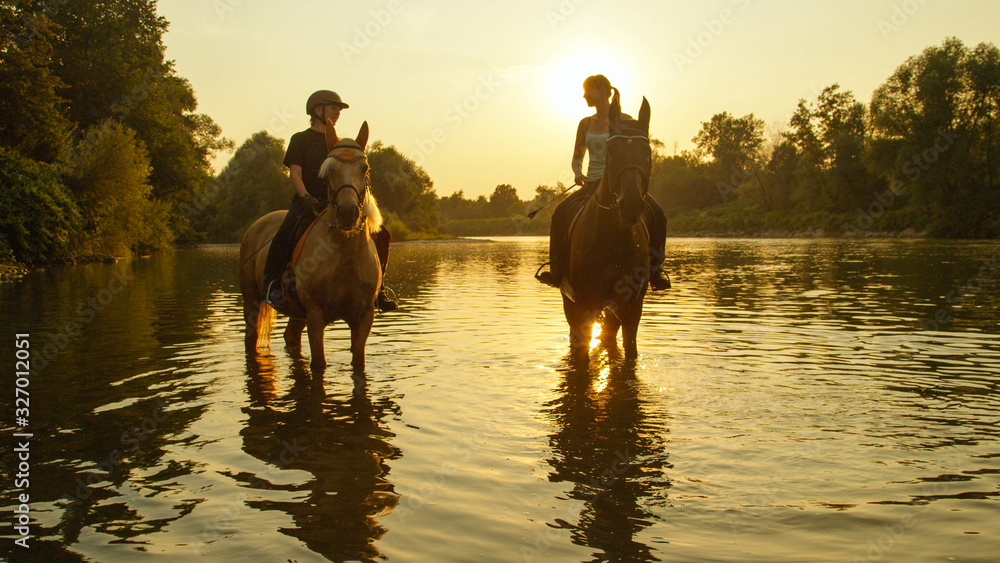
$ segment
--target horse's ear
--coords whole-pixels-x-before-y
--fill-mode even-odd
[[[650,105],[647,99],[643,96],[643,101],[640,109],[638,119],[639,123],[643,130],[648,137],[649,131],[650,115],[651,111],[650,109]]]
[[[617,88],[612,88],[614,93],[609,110],[609,127],[614,132],[620,131],[621,109],[620,94]]]
[[[337,143],[339,139],[338,139],[333,121],[329,117],[326,123],[325,136],[327,148],[328,151],[332,149]]]
[[[369,127],[367,121],[364,121],[360,128],[359,132],[357,136],[356,141],[363,150],[366,146],[369,136]]]

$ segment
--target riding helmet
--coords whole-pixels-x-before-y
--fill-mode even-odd
[[[310,95],[307,101],[307,114],[311,115],[314,108],[319,105],[330,104],[338,105],[342,108],[347,108],[350,106],[343,102],[339,95],[335,92],[328,90],[319,90]]]

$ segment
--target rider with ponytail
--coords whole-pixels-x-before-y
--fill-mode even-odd
[[[604,75],[599,74],[587,77],[583,82],[584,98],[589,106],[595,108],[594,115],[583,118],[578,125],[571,166],[574,173],[575,183],[583,187],[559,204],[553,213],[550,230],[550,270],[538,275],[539,281],[559,288],[568,266],[569,254],[568,238],[571,221],[576,212],[594,193],[603,175],[606,162],[606,149],[610,129],[609,116],[612,94],[618,92]],[[665,254],[666,220],[662,208],[648,194],[645,199],[646,207],[643,216],[649,228],[650,238],[650,285],[653,290],[667,289],[671,286],[661,269]],[[587,173],[583,173],[584,154],[589,154]],[[622,114],[623,119],[632,120],[629,116]]]

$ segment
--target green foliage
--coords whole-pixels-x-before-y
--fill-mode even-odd
[[[283,160],[285,150],[283,141],[261,130],[253,135],[243,143],[207,192],[183,208],[212,242],[236,242],[254,220],[270,212],[287,208],[294,193]]]
[[[161,247],[172,240],[172,234],[167,226],[167,207],[149,200],[151,188],[148,182],[150,169],[148,153],[131,129],[112,120],[108,120],[88,130],[66,165],[65,181],[76,199],[85,223],[86,240],[81,249],[85,255],[123,255],[133,250]]]
[[[741,118],[735,118],[726,112],[712,116],[711,121],[702,123],[702,128],[692,141],[698,146],[699,155],[709,155],[724,171],[743,170],[752,165],[758,157],[763,143],[764,122],[749,114]]]
[[[712,166],[701,161],[691,153],[685,153],[676,156],[664,157],[655,154],[651,173],[649,193],[658,201],[667,213],[678,212],[689,209],[706,207],[721,202],[724,194],[729,193],[731,182],[717,179]]]
[[[558,206],[561,201],[567,198],[571,192],[566,190],[566,186],[561,182],[557,182],[556,187],[551,187],[544,185],[540,185],[535,188],[536,195],[526,206],[530,213],[540,209],[536,214],[533,220],[534,222],[548,224],[554,211]]]
[[[499,218],[523,214],[524,203],[519,198],[516,189],[512,186],[508,184],[502,184],[497,186],[489,199],[489,210],[492,217]]]
[[[474,200],[465,199],[464,192],[460,190],[447,197],[439,199],[438,204],[442,222],[456,220],[486,218],[490,216],[489,201],[486,196],[480,196]]]
[[[736,196],[743,184],[749,181],[759,166],[762,156],[764,123],[750,114],[740,118],[735,118],[726,112],[712,116],[711,121],[702,123],[702,128],[693,140],[697,147],[694,155],[688,155],[686,160],[691,161],[704,162],[706,158],[711,157],[701,168],[702,181],[692,185],[699,192],[688,194],[688,198],[713,203],[728,201]],[[712,183],[712,189],[702,183],[706,179]]]
[[[162,38],[167,26],[166,20],[156,14],[155,0],[72,0],[51,16],[62,30],[53,44],[53,72],[67,85],[62,94],[69,102],[67,109],[68,117],[84,131],[110,118],[129,126],[145,144],[152,168],[149,179],[155,198],[176,205],[188,201],[211,177],[210,157],[216,151],[232,147],[232,142],[220,136],[221,130],[206,116],[193,113],[198,105],[191,84],[175,74],[171,62],[165,60]]]
[[[952,38],[906,61],[873,95],[871,106],[873,164],[888,181],[906,184],[908,197],[915,203],[928,209],[955,206],[963,207],[995,190],[999,162],[994,154],[1000,119],[1000,98],[997,85],[1000,74],[1000,56],[995,46],[983,44],[970,51],[958,39]]]
[[[419,232],[436,232],[438,225],[438,214],[437,197],[433,188],[433,184],[425,170],[417,165],[413,160],[406,157],[393,146],[387,147],[377,140],[367,149],[367,156],[370,168],[371,187],[381,210],[391,212],[403,222],[409,230]]]
[[[865,107],[848,91],[841,91],[838,83],[824,89],[813,105],[801,99],[789,123],[792,130],[784,135],[786,144],[772,166],[780,169],[791,161],[788,149],[794,147],[798,152],[797,183],[787,176],[782,178],[782,190],[787,190],[787,198],[777,197],[778,201],[785,203],[790,200],[807,202],[809,208],[825,208],[842,211],[864,203],[870,196],[873,182],[863,162],[865,146]]]
[[[29,159],[11,150],[0,147],[0,238],[0,247],[6,255],[7,249],[17,261],[27,264],[39,264],[64,260],[72,257],[76,249],[82,223],[80,214],[72,197],[60,182],[52,166]]]
[[[56,93],[62,85],[59,79],[51,74],[49,68],[52,53],[51,42],[55,29],[42,10],[42,5],[23,1],[6,2],[0,12],[0,116],[0,146],[11,147],[29,158],[48,163],[54,162],[67,147],[72,126],[62,114],[63,101]]]
[[[869,110],[836,84],[824,89],[813,103],[801,99],[787,126],[773,146],[762,144],[752,115],[738,120],[725,113],[715,115],[694,139],[698,151],[667,158],[655,156],[649,192],[663,204],[673,232],[754,233],[851,232],[924,232],[934,236],[993,237],[1000,235],[1000,160],[997,156],[997,140],[1000,136],[1000,51],[990,43],[970,49],[954,38],[905,61],[873,95]]]
[[[549,235],[549,215],[548,220],[538,219],[530,220],[522,215],[496,218],[483,218],[454,220],[441,224],[441,232],[455,236],[510,236],[533,235]]]
[[[29,220],[39,210],[29,207],[22,212],[6,212],[10,227],[8,246],[16,258],[36,263],[67,258],[73,254],[121,254],[131,249],[141,251],[169,246],[176,232],[190,229],[189,217],[176,209],[204,190],[211,176],[210,159],[213,153],[232,146],[209,116],[194,113],[198,105],[191,84],[175,74],[172,63],[164,58],[163,36],[168,22],[156,14],[156,0],[70,0],[58,2],[7,0],[0,9],[0,113],[0,146],[16,151],[17,155],[7,153],[9,169],[22,171],[11,177],[29,176],[33,181],[2,195],[9,199],[37,192],[47,215],[59,224],[83,223],[68,230]],[[72,196],[45,179],[48,168],[35,164],[63,162]],[[76,245],[61,244],[64,231],[72,233]],[[50,206],[61,206],[59,213]]]

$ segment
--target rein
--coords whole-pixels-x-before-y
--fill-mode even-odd
[[[614,189],[618,184],[621,176],[625,171],[633,169],[638,171],[644,187],[648,193],[649,173],[640,166],[635,164],[631,164],[621,168],[613,176],[609,187],[614,195]],[[642,140],[649,144],[649,138],[644,135],[627,135],[617,134],[609,137],[608,142],[615,139],[636,140]],[[621,194],[610,204],[606,205],[600,201],[600,190],[598,188],[596,200],[599,207],[607,210],[616,209],[621,201]]]
[[[363,159],[367,163],[366,156],[363,150],[352,141],[349,143],[338,143],[328,151],[328,158],[333,158],[340,162],[347,163],[353,163]],[[333,193],[328,204],[333,206],[336,210],[337,206],[336,200],[342,190],[349,189],[354,191],[358,199],[358,203],[357,208],[361,217],[366,217],[363,212],[364,203],[370,189],[370,175],[366,169],[365,176],[365,184],[362,191],[352,184],[344,184],[337,188]],[[323,220],[324,223],[328,225],[330,230],[333,230],[333,225]],[[365,220],[361,220],[357,225],[362,226],[365,224]],[[357,154],[353,154],[352,151],[361,151]],[[322,214],[320,218],[322,221]]]

